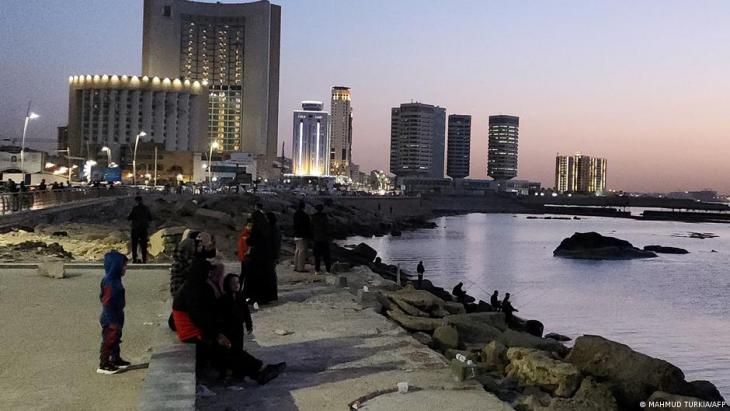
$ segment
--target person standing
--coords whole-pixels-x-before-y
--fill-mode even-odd
[[[423,263],[423,261],[419,261],[416,271],[417,271],[418,279],[418,288],[421,288],[422,284],[422,281],[425,270]]]
[[[260,304],[266,299],[265,292],[266,277],[269,271],[269,267],[271,259],[271,231],[268,220],[263,211],[263,206],[260,202],[255,205],[255,210],[252,215],[252,224],[251,233],[246,241],[250,249],[248,254],[246,268],[247,270],[244,281],[244,293],[246,298],[250,298],[252,302],[257,302]]]
[[[490,303],[494,311],[500,311],[501,305],[498,295],[498,290],[494,290],[490,300]]]
[[[131,364],[120,357],[120,345],[124,323],[125,291],[122,280],[127,268],[128,260],[126,256],[116,251],[110,251],[104,257],[104,264],[105,274],[100,284],[100,299],[102,306],[102,312],[100,318],[100,324],[102,328],[102,339],[100,351],[100,363],[97,373],[104,374],[114,374],[127,367]]]
[[[518,312],[518,310],[513,307],[510,300],[510,293],[506,293],[504,298],[501,304],[501,310],[505,315],[505,320],[508,326],[512,325],[514,317],[513,316],[513,312]]]
[[[149,208],[143,204],[142,196],[135,196],[135,204],[127,219],[131,221],[131,238],[132,258],[134,263],[140,263],[138,256],[138,247],[141,249],[142,263],[147,263],[147,254],[148,232],[150,222],[152,218]]]
[[[321,262],[324,261],[325,267],[327,272],[330,272],[331,266],[329,228],[328,218],[324,211],[323,205],[319,204],[315,207],[317,211],[311,218],[312,235],[313,243],[313,248],[315,260],[315,274],[320,274]]]
[[[47,187],[45,179],[42,179],[38,186],[37,185],[37,190],[43,192],[47,190]]]
[[[247,241],[251,234],[252,224],[252,218],[249,217],[246,222],[244,226],[242,231],[239,236],[237,246],[237,259],[241,263],[240,280],[242,284],[244,280],[246,273],[246,269],[248,253],[250,248]]]
[[[296,247],[294,256],[295,266],[294,270],[298,272],[306,272],[306,263],[308,251],[308,239],[311,238],[311,224],[309,215],[305,211],[306,206],[304,201],[300,201],[293,217],[293,226],[295,243]]]
[[[276,270],[281,250],[281,233],[276,216],[273,212],[267,212],[266,215],[268,222],[270,231],[269,236],[270,241],[269,258],[267,263],[264,281],[264,297],[263,302],[264,304],[269,302],[278,300],[278,283]]]

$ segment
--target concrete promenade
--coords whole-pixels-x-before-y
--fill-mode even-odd
[[[165,269],[147,270],[130,269],[124,278],[127,300],[126,316],[122,346],[122,356],[140,367],[111,376],[97,374],[100,339],[99,313],[99,285],[104,269],[67,269],[67,279],[53,279],[39,276],[35,269],[3,268],[0,274],[0,408],[10,410],[130,410],[137,409],[155,329],[161,321],[166,321],[166,315],[162,318],[163,301],[168,295],[169,270]]]

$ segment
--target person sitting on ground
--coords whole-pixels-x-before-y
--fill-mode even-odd
[[[232,273],[225,276],[223,284],[224,294],[220,302],[223,334],[231,341],[233,349],[243,349],[244,324],[247,334],[253,333],[253,327],[251,315],[249,307],[243,297],[241,289],[240,277]]]
[[[468,295],[463,289],[463,282],[459,282],[452,291],[452,293],[456,298],[457,301],[463,304],[475,302],[475,298]]]
[[[209,273],[212,267],[208,261],[203,259],[196,259],[191,270],[191,277],[185,283],[173,300],[173,315],[179,340],[185,343],[195,344],[197,353],[197,367],[201,368],[209,361],[218,369],[230,368],[236,376],[248,376],[260,384],[265,384],[280,374],[286,366],[284,362],[276,364],[267,365],[242,349],[238,349],[232,345],[231,340],[224,335],[220,326],[218,306],[213,290],[208,283]]]
[[[498,297],[498,290],[494,290],[490,300],[490,306],[491,304],[493,310],[496,311],[500,311],[501,305],[501,304]]]
[[[501,310],[505,315],[505,320],[508,326],[513,324],[514,317],[513,316],[513,312],[517,312],[520,310],[515,309],[512,305],[510,300],[510,293],[506,293],[504,298],[501,304]]]
[[[116,251],[110,251],[104,257],[104,264],[105,274],[100,284],[100,299],[102,306],[102,312],[100,318],[100,324],[102,328],[102,339],[100,351],[100,363],[97,373],[104,374],[114,374],[127,367],[131,364],[121,358],[120,351],[120,345],[124,323],[125,289],[122,282],[122,278],[126,272],[128,260],[126,256]]]

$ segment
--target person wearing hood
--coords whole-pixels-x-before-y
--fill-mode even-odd
[[[105,274],[100,284],[100,299],[102,306],[100,321],[102,329],[102,339],[100,351],[100,363],[97,373],[104,374],[114,374],[127,367],[131,364],[120,357],[120,345],[124,323],[125,291],[122,280],[127,268],[128,260],[126,256],[116,251],[110,251],[104,257],[104,264]]]

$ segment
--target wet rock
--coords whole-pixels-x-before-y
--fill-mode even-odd
[[[440,326],[434,330],[433,339],[434,347],[445,353],[448,349],[454,349],[458,348],[459,344],[459,334],[457,330],[452,326],[444,325],[446,326]]]
[[[690,252],[685,249],[674,247],[663,246],[657,245],[650,245],[643,247],[643,251],[649,251],[657,253],[674,254],[687,254]]]
[[[544,336],[544,338],[549,339],[547,338],[552,339],[554,340],[563,342],[572,340],[571,338],[557,333],[549,333]]]
[[[612,237],[607,237],[594,232],[576,233],[572,236],[563,240],[559,246],[554,250],[553,255],[558,257],[582,259],[614,260],[621,259],[650,258],[658,256],[655,253],[641,250],[633,246],[630,242]]]
[[[392,305],[387,312],[388,316],[408,330],[432,332],[443,323],[441,319],[430,318],[411,316],[405,313],[396,306]]]
[[[525,331],[530,334],[534,336],[541,337],[544,330],[544,326],[540,321],[536,320],[527,320],[525,323]]]
[[[585,335],[577,338],[574,345],[566,359],[584,373],[612,383],[616,388],[614,392],[621,407],[633,408],[641,401],[646,400],[654,391],[681,392],[682,388],[686,385],[682,371],[675,366],[667,362],[635,351],[626,345],[609,340],[599,336]]]
[[[608,385],[596,382],[592,377],[585,377],[578,390],[572,398],[554,398],[544,410],[547,411],[618,411],[618,405]]]
[[[567,355],[569,348],[558,342],[550,339],[546,339],[534,336],[530,334],[520,332],[510,329],[506,330],[496,337],[496,340],[508,347],[516,347],[531,348],[550,352],[554,352],[562,356]]]
[[[492,341],[483,348],[482,353],[482,360],[486,367],[491,370],[494,370],[503,375],[506,366],[508,362],[506,355],[508,348],[498,341]]]
[[[569,397],[573,395],[580,385],[582,378],[580,371],[572,364],[554,359],[544,352],[536,349],[524,348],[509,348],[506,353],[509,364],[506,368],[507,375],[517,378],[522,386],[534,385],[543,388],[557,396],[564,397]]]

